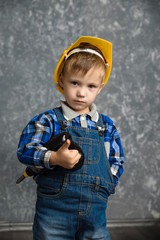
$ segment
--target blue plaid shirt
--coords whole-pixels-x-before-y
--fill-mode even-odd
[[[44,146],[45,143],[49,141],[52,136],[59,134],[59,125],[54,109],[52,109],[38,115],[33,118],[24,129],[20,138],[17,154],[20,161],[24,164],[31,167],[44,168],[52,169],[49,164],[49,159],[51,152],[47,150]],[[106,131],[104,137],[104,141],[106,149],[107,155],[108,156],[112,174],[115,176],[115,185],[117,185],[120,176],[122,175],[123,171],[124,156],[121,141],[117,130],[113,122],[108,116],[102,115],[104,122],[106,126]],[[95,130],[96,128],[95,123],[90,115],[86,115],[86,124],[88,128]],[[81,126],[81,114],[77,116],[69,123],[70,125],[74,124],[74,126]]]

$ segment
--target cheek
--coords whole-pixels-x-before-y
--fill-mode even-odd
[[[67,87],[66,89],[65,87],[64,94],[67,98],[71,98],[74,94],[74,92],[71,88]]]
[[[97,89],[95,90],[96,89],[91,89],[89,92],[90,97],[94,99],[95,97],[96,99],[96,95],[97,96],[99,91]]]

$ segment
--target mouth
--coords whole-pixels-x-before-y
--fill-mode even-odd
[[[84,101],[78,100],[73,101],[77,104],[81,104],[79,105],[86,103]]]

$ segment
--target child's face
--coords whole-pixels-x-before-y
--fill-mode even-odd
[[[105,70],[100,67],[92,67],[87,73],[86,75],[82,74],[82,72],[74,73],[66,73],[65,76],[61,75],[59,82],[59,84],[62,88],[64,91],[64,96],[68,105],[75,111],[80,114],[84,114],[89,112],[90,110],[90,106],[94,101],[96,97],[100,92],[103,87],[104,83],[103,84],[104,71]]]

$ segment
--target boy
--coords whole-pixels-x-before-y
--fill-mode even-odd
[[[105,212],[109,195],[114,193],[114,190],[123,171],[124,156],[121,143],[118,132],[114,124],[110,118],[104,115],[98,113],[96,107],[93,102],[106,83],[109,77],[111,69],[112,61],[111,55],[112,51],[112,44],[102,39],[91,37],[80,37],[77,41],[65,50],[60,59],[55,70],[54,79],[56,87],[65,96],[65,101],[61,101],[61,107],[56,108],[45,112],[33,118],[23,131],[20,141],[17,155],[20,161],[25,164],[39,168],[49,169],[43,173],[36,176],[35,180],[37,184],[37,196],[36,211],[33,228],[34,240],[49,240],[53,239],[57,240],[72,239],[82,240],[89,239],[101,239],[108,240],[110,237],[106,227],[106,216]],[[85,157],[83,166],[78,170],[74,171],[70,171],[79,160],[81,156],[77,150],[69,148],[71,142],[68,139],[56,152],[48,150],[44,145],[54,136],[63,132],[67,132],[72,136],[72,140],[78,144],[83,150]]]

